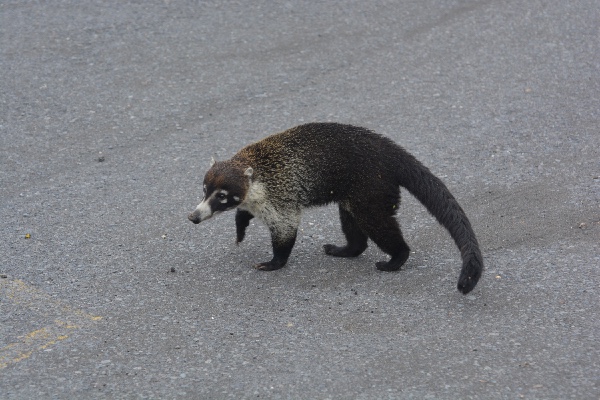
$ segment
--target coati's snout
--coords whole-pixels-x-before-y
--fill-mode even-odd
[[[198,224],[203,221],[212,217],[215,212],[212,208],[209,201],[210,199],[204,199],[197,207],[193,212],[188,215],[188,219],[195,224]]]
[[[240,198],[236,195],[230,195],[226,190],[222,189],[213,192],[204,198],[203,200],[192,213],[188,215],[188,219],[195,224],[202,222],[221,212],[229,210],[236,207],[240,204]]]
[[[201,221],[199,213],[198,213],[196,209],[195,211],[191,213],[188,215],[188,219],[195,224],[199,224]]]

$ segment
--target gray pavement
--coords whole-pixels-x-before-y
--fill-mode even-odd
[[[600,133],[600,9],[596,1],[529,1],[311,2],[73,1],[8,1],[0,1],[0,399],[180,398],[539,399],[600,399]],[[226,159],[244,145],[297,124],[312,121],[335,121],[365,126],[396,140],[442,177],[466,211],[480,239],[487,270],[474,292],[464,297],[455,288],[460,266],[459,254],[449,236],[410,195],[405,194],[399,217],[413,253],[402,272],[378,273],[373,264],[385,257],[373,244],[358,260],[329,259],[320,249],[323,243],[343,241],[335,206],[310,210],[304,215],[299,238],[287,268],[268,273],[251,269],[252,262],[268,260],[271,252],[267,228],[253,222],[244,243],[236,248],[232,212],[195,226],[185,218],[201,197],[200,183],[211,156]]]

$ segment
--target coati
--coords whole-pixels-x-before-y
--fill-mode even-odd
[[[403,237],[395,216],[400,202],[400,185],[412,193],[450,233],[461,253],[463,264],[457,287],[464,294],[469,293],[476,285],[482,273],[483,262],[477,240],[467,216],[446,186],[413,156],[390,139],[364,128],[336,123],[307,123],[271,136],[243,148],[228,161],[213,162],[204,179],[204,198],[187,219],[197,224],[223,211],[238,208],[235,218],[237,243],[241,243],[251,219],[257,217],[267,225],[271,233],[273,257],[270,261],[254,265],[257,269],[270,271],[282,268],[286,263],[294,245],[303,208],[334,203],[338,204],[342,230],[347,240],[344,246],[324,244],[325,254],[340,257],[356,257],[366,250],[368,237],[383,251],[392,257],[389,261],[376,262],[376,268],[383,271],[398,271],[409,257],[409,247]]]

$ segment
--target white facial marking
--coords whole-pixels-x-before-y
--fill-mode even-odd
[[[233,196],[234,200],[237,202],[239,202],[240,201],[240,197],[236,196]]]
[[[223,195],[218,197],[220,198],[219,202],[223,204],[227,203],[228,200],[226,196],[228,195],[228,191],[223,189],[218,192],[219,195]]]
[[[208,199],[205,199],[207,200],[203,200],[197,207],[196,210],[199,212],[200,216],[200,222],[201,222],[209,218],[213,215]]]

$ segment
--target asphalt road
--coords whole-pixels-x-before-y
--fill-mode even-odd
[[[48,1],[0,1],[0,399],[65,398],[329,398],[392,399],[457,398],[596,399],[600,398],[600,131],[600,8],[597,1],[543,1],[295,2],[89,1]],[[343,241],[335,206],[306,211],[288,267],[274,272],[255,271],[250,265],[271,257],[267,228],[252,222],[245,242],[236,248],[233,212],[195,226],[185,218],[201,197],[201,181],[211,158],[226,159],[247,143],[306,121],[336,121],[364,126],[395,139],[443,178],[469,216],[485,253],[486,272],[474,292],[464,297],[455,288],[460,266],[459,254],[450,237],[409,194],[404,196],[399,218],[414,253],[399,273],[379,273],[373,264],[385,257],[373,244],[358,260],[331,259],[322,253],[322,244]]]

